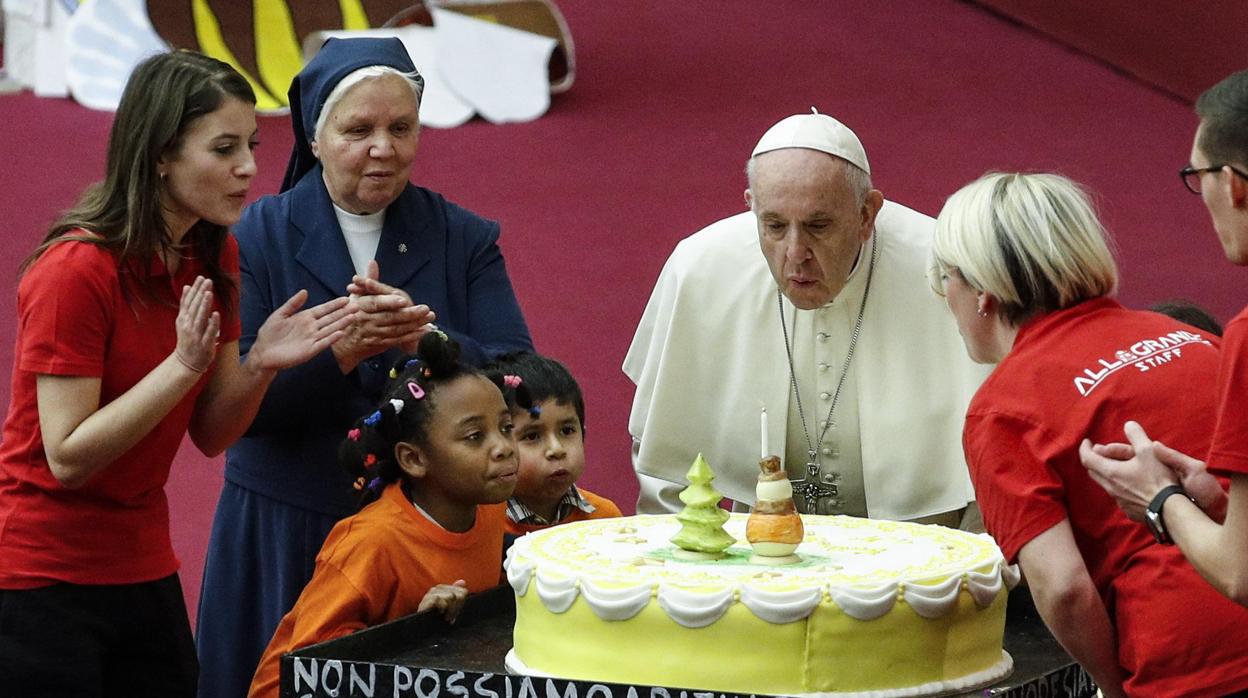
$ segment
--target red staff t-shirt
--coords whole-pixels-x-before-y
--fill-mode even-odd
[[[1219,360],[1218,339],[1160,314],[1127,310],[1111,299],[1097,299],[1040,318],[1021,327],[1011,351],[981,387],[969,407],[963,442],[986,528],[1012,562],[1026,543],[1068,518],[1076,544],[1114,624],[1127,693],[1142,696],[1219,696],[1248,687],[1248,609],[1231,602],[1203,580],[1175,546],[1158,545],[1143,525],[1129,520],[1080,463],[1077,448],[1084,437],[1100,443],[1122,441],[1125,421],[1137,420],[1151,436],[1188,453],[1205,453],[1211,438],[1215,394],[1213,383]]]
[[[1206,461],[1210,470],[1224,475],[1239,474],[1248,474],[1248,306],[1226,326],[1222,347],[1222,358],[1218,378],[1218,404],[1216,426],[1211,447]]]
[[[154,299],[138,289],[108,250],[89,242],[69,241],[51,246],[22,276],[18,290],[18,325],[10,404],[0,445],[0,589],[28,589],[63,582],[82,584],[123,584],[154,580],[173,574],[179,566],[170,542],[167,501],[163,489],[173,459],[192,417],[195,401],[209,380],[203,377],[158,425],[132,448],[77,489],[66,489],[51,475],[42,443],[35,380],[39,374],[101,378],[100,406],[117,399],[171,354],[176,345],[175,321],[182,288],[204,272],[198,259],[185,259],[172,277],[158,260],[151,264]],[[222,317],[221,344],[236,341],[241,331],[234,302],[223,308],[224,293],[218,288],[214,302]],[[238,249],[232,236],[227,236],[219,263],[225,275],[238,279]]]

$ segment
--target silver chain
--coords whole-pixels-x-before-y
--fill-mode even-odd
[[[812,442],[808,428],[800,393],[796,379],[794,359],[785,318],[781,291],[777,287],[777,299],[782,330],[790,372],[791,386],[796,402],[803,432],[807,444],[810,464],[821,462],[814,443],[821,443],[833,424],[833,414],[836,407],[854,355],[862,324],[878,252],[878,241],[872,239],[872,249],[865,287],[857,318],[851,336],[849,346],[834,395],[817,442]]]

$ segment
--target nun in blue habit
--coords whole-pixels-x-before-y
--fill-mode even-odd
[[[464,360],[478,364],[506,352],[533,348],[497,242],[500,226],[408,181],[419,138],[418,110],[423,81],[398,38],[330,39],[293,81],[289,93],[295,143],[280,194],[260,199],[246,210],[234,231],[240,247],[242,351],[247,352],[265,318],[299,289],[309,290],[308,307],[347,294],[349,284],[360,310],[346,337],[311,361],[277,374],[248,433],[227,451],[224,487],[215,514],[203,577],[196,636],[200,667],[200,698],[244,697],[258,662],[282,616],[289,611],[312,574],[316,554],[334,523],[358,509],[352,480],[336,460],[337,448],[353,421],[377,404],[392,364],[435,325],[460,343]]]

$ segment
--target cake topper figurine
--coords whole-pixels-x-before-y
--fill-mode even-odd
[[[678,547],[675,557],[688,560],[711,560],[723,557],[723,551],[734,543],[735,539],[723,529],[723,525],[729,518],[729,513],[718,506],[723,496],[710,484],[714,476],[708,463],[700,452],[687,473],[690,485],[680,492],[679,498],[686,505],[676,517],[681,522],[681,529],[669,540]]]
[[[804,526],[793,501],[793,488],[777,457],[769,456],[759,460],[760,472],[756,486],[756,504],[747,520],[746,536],[754,551],[751,562],[775,565],[800,562],[800,557],[794,553],[804,537]]]

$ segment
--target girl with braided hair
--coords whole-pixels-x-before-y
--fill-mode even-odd
[[[498,386],[478,370],[460,362],[458,345],[436,330],[422,338],[415,357],[401,360],[390,370],[391,379],[376,410],[354,423],[339,451],[340,461],[355,477],[363,509],[335,525],[318,555],[312,579],[278,627],[257,669],[249,696],[277,696],[280,658],[285,653],[419,611],[436,610],[453,622],[469,592],[484,591],[500,582],[505,505],[515,486],[518,470],[511,413]]]

